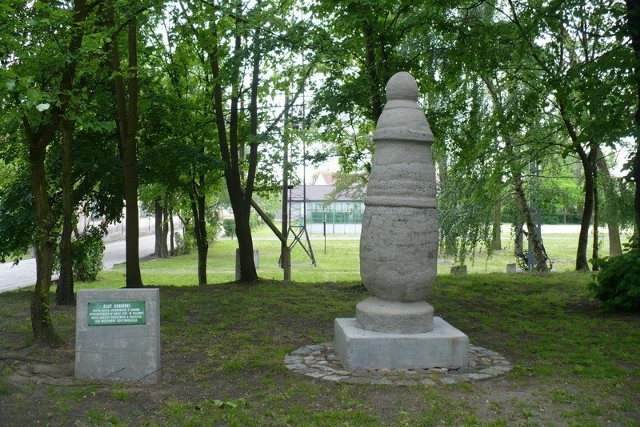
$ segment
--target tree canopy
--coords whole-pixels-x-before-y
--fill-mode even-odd
[[[159,1],[144,3],[122,0],[41,1],[5,0],[0,5],[0,257],[17,260],[30,245],[36,247],[38,276],[32,319],[36,336],[54,337],[47,311],[53,252],[59,241],[62,255],[67,254],[78,210],[104,215],[107,221],[119,219],[125,206],[128,230],[137,229],[138,198],[158,209],[165,222],[175,212],[190,220],[190,230],[199,252],[198,282],[206,284],[206,259],[215,207],[224,199],[233,212],[239,250],[241,281],[257,280],[253,256],[250,215],[258,190],[280,186],[285,134],[294,135],[287,148],[295,152],[303,141],[314,147],[309,158],[339,157],[345,176],[367,176],[372,149],[371,134],[385,101],[384,86],[396,71],[410,71],[420,84],[422,103],[436,139],[434,150],[438,173],[441,247],[463,264],[481,247],[496,250],[501,222],[527,228],[538,270],[551,268],[536,226],[537,215],[582,221],[575,269],[589,270],[589,259],[600,256],[597,238],[589,256],[587,242],[590,229],[606,222],[613,237],[622,226],[640,228],[638,131],[640,50],[638,7],[634,1],[506,0],[435,2],[360,0]],[[128,235],[127,286],[142,286],[137,257],[137,234]],[[612,153],[628,153],[628,164],[612,163]],[[611,239],[610,253],[619,252],[620,242]],[[613,169],[629,173],[626,179],[615,176]]]

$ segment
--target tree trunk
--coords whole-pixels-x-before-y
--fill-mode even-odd
[[[291,281],[291,273],[290,250],[288,243],[289,219],[289,202],[288,198],[289,192],[289,134],[288,130],[289,122],[289,116],[287,108],[289,103],[288,96],[285,96],[285,115],[283,137],[283,166],[282,199],[281,212],[282,216],[281,227],[281,232],[284,238],[281,241],[281,249],[280,260],[283,271],[283,280],[287,283]]]
[[[577,131],[568,116],[564,99],[561,94],[557,94],[560,113],[569,136],[580,159],[584,175],[585,183],[584,194],[585,192],[584,203],[582,211],[581,226],[578,241],[578,246],[576,256],[576,271],[589,271],[589,266],[587,258],[588,237],[590,225],[593,213],[594,201],[594,170],[596,166],[598,147],[595,143],[591,143],[588,155],[579,141]]]
[[[199,195],[194,183],[192,190],[189,192],[194,222],[194,230],[196,239],[196,243],[198,255],[198,264],[197,268],[198,276],[198,285],[207,285],[207,272],[208,242],[206,227],[205,207],[206,207],[204,195]],[[203,180],[204,176],[199,178]]]
[[[622,254],[622,248],[620,236],[619,225],[609,218],[607,219],[609,248],[609,256],[618,256]],[[611,178],[608,166],[603,153],[598,149],[598,158],[596,164],[597,170],[601,173],[604,191],[605,203],[607,202],[607,194],[613,194],[614,190],[611,184]]]
[[[632,43],[636,64],[633,70],[633,75],[636,86],[637,102],[634,117],[635,130],[634,134],[635,138],[635,151],[632,155],[631,175],[632,179],[635,184],[634,203],[635,223],[635,237],[640,236],[640,64],[640,34],[640,2],[637,0],[626,0],[628,28]]]
[[[257,272],[253,255],[253,245],[249,221],[244,221],[240,224],[236,223],[236,233],[239,251],[241,276],[240,282],[251,282],[257,280],[258,278]]]
[[[238,246],[240,254],[241,276],[241,281],[246,282],[251,282],[258,279],[257,270],[255,265],[253,244],[250,221],[251,207],[251,201],[254,188],[254,183],[258,161],[258,144],[257,140],[258,130],[258,93],[259,89],[261,56],[259,39],[260,33],[259,28],[254,34],[253,47],[252,70],[252,76],[250,88],[250,104],[249,108],[250,118],[250,133],[253,138],[250,144],[248,168],[246,183],[246,188],[243,190],[241,186],[237,187],[240,192],[239,202],[241,206],[240,213],[242,220],[240,223],[236,222],[236,234],[238,238]],[[238,132],[236,126],[235,134],[237,139]]]
[[[619,228],[617,224],[607,223],[608,230],[609,246],[609,256],[618,256],[622,255],[622,247]]]
[[[173,219],[173,210],[169,208],[169,223],[170,233],[169,231],[170,239],[170,250],[169,255],[174,257],[175,253],[175,231]]]
[[[541,237],[538,233],[535,225],[531,211],[528,205],[521,178],[519,171],[513,170],[512,173],[512,180],[514,188],[514,192],[517,205],[525,224],[527,225],[528,237],[532,243],[536,260],[536,265],[535,269],[538,271],[548,271],[547,257],[543,246]]]
[[[73,213],[74,207],[72,197],[72,186],[71,173],[72,169],[71,148],[73,138],[74,122],[69,120],[63,120],[62,125],[62,195],[63,225],[60,246],[60,273],[56,290],[56,303],[60,305],[76,305],[74,290],[73,264],[72,253]]]
[[[502,130],[501,135],[505,144],[505,150],[509,153],[512,160],[510,164],[510,171],[511,179],[514,191],[514,195],[519,212],[524,222],[527,226],[529,237],[533,247],[536,260],[536,270],[541,271],[548,271],[547,258],[541,238],[536,229],[523,187],[522,179],[520,170],[515,162],[516,160],[516,149],[511,139],[511,135]],[[501,114],[504,110],[498,91],[494,83],[489,79],[482,76],[481,77],[489,92],[495,107]]]
[[[523,240],[524,233],[520,232],[524,229],[524,222],[522,219],[519,210],[516,221],[515,232],[516,232],[514,242],[514,254],[516,257],[524,253]],[[516,197],[515,191],[513,195],[515,201]]]
[[[58,104],[53,107],[49,120],[34,130],[26,117],[22,118],[29,147],[30,177],[37,219],[36,258],[36,281],[31,303],[31,317],[32,329],[35,338],[45,341],[50,345],[58,345],[61,340],[54,330],[50,315],[49,305],[51,280],[54,252],[56,241],[54,230],[56,222],[51,207],[51,203],[49,199],[45,163],[47,148],[54,138],[55,133],[65,114],[70,102],[76,68],[76,61],[71,60],[63,67],[60,88],[60,95]],[[88,10],[85,0],[76,0],[74,4],[74,24],[78,24],[78,28],[82,28],[81,24],[86,18]],[[70,40],[69,47],[70,59],[81,48],[84,32],[78,29]]]
[[[502,204],[500,200],[497,200],[494,208],[494,212],[492,232],[492,250],[502,250],[501,239],[501,227],[502,217],[501,212]]]
[[[246,282],[254,281],[258,278],[253,256],[253,246],[249,220],[250,216],[251,185],[247,186],[248,191],[246,195],[242,187],[240,165],[238,154],[238,96],[235,82],[231,100],[229,126],[228,134],[224,110],[223,91],[220,82],[220,69],[218,44],[216,28],[214,23],[212,49],[209,56],[213,76],[216,82],[214,90],[214,104],[218,137],[222,160],[225,164],[225,179],[236,226],[236,233],[238,240],[241,281]],[[251,162],[257,162],[257,146],[252,144],[252,152],[250,156],[250,171],[255,171],[255,165]],[[236,52],[241,51],[240,38],[236,36],[235,47]],[[233,82],[238,79],[238,71],[235,67],[231,72]],[[252,183],[253,179],[250,172],[247,182]],[[252,81],[252,91],[255,80],[255,69]]]
[[[136,18],[131,18],[128,27],[128,86],[125,92],[125,87],[120,65],[120,58],[117,35],[115,35],[111,45],[111,64],[113,75],[113,84],[117,107],[117,118],[123,163],[126,235],[125,251],[126,267],[126,288],[137,288],[143,286],[140,270],[139,259],[139,224],[137,198],[138,181],[137,172],[136,145],[138,118],[137,55],[137,27]],[[113,6],[113,1],[109,6],[107,19],[112,27],[115,28],[115,20]]]
[[[143,286],[139,263],[139,218],[137,193],[138,187],[137,164],[137,122],[138,118],[137,57],[137,25],[136,20],[132,19],[129,24],[128,35],[129,60],[128,99],[127,129],[126,142],[123,148],[124,184],[124,191],[126,206],[126,271],[127,287],[135,288]]]
[[[576,271],[589,271],[589,266],[587,257],[588,237],[593,213],[594,201],[594,175],[593,171],[595,163],[596,149],[592,148],[588,155],[579,144],[576,148],[580,157],[584,172],[585,186],[584,208],[582,214],[580,231],[578,241],[578,245],[576,257]]]
[[[162,238],[162,208],[158,199],[154,200],[154,220],[155,218],[154,230],[155,241],[154,248],[154,256],[158,258],[162,258],[161,240]]]
[[[207,266],[208,248],[208,243],[198,245],[198,285],[207,285],[207,274],[206,270]]]
[[[36,269],[36,281],[31,303],[31,316],[32,330],[36,339],[40,339],[51,345],[59,345],[60,339],[54,330],[50,315],[49,305],[51,280],[54,250],[56,237],[54,231],[55,221],[48,196],[45,166],[46,148],[53,137],[53,129],[45,135],[33,135],[29,142],[29,147],[31,182],[37,218]]]
[[[163,259],[169,257],[169,252],[167,244],[167,240],[169,232],[169,211],[167,205],[167,198],[165,195],[164,201],[164,205],[162,209],[162,213],[163,219],[161,226],[161,238],[162,236],[161,245],[161,255]]]
[[[597,168],[594,161],[593,170],[593,228],[593,235],[592,256],[592,260],[596,261],[599,257],[599,237],[598,233],[599,225],[599,196],[598,187]],[[593,262],[593,271],[599,271],[599,266],[597,262]]]

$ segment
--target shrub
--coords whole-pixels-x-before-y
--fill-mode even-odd
[[[72,243],[73,267],[74,278],[81,281],[95,281],[98,273],[103,269],[103,254],[105,248],[103,242],[104,231],[95,227],[89,227],[86,232]]]
[[[194,240],[193,233],[188,229],[185,236],[178,232],[175,232],[176,252],[179,255],[184,255],[190,253],[194,245]]]
[[[225,219],[224,218],[222,226],[223,224],[224,235],[227,236],[233,236],[235,232],[235,220],[233,219]]]
[[[104,230],[97,227],[89,227],[80,237],[72,241],[71,246],[72,268],[74,279],[80,281],[91,282],[97,280],[97,274],[103,269],[103,258],[104,246],[103,242]],[[53,267],[55,271],[60,271],[60,254],[59,247],[57,247]]]
[[[627,251],[622,255],[614,257],[608,257],[597,261],[600,268],[599,274],[595,275],[590,287],[594,297],[602,302],[605,309],[609,311],[621,310],[628,311],[633,311],[640,310],[640,241],[634,241],[627,246]]]

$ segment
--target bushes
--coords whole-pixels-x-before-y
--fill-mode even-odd
[[[103,267],[103,254],[105,248],[103,242],[103,232],[100,228],[89,227],[86,232],[72,243],[73,265],[74,278],[81,281],[95,281],[98,273]]]
[[[184,255],[190,253],[195,244],[195,240],[192,230],[187,230],[185,236],[178,232],[175,232],[176,252],[177,255]]]
[[[225,237],[226,236],[233,236],[235,232],[235,220],[233,219],[224,219],[222,223],[223,228]]]
[[[622,255],[615,257],[608,257],[598,261],[600,268],[599,273],[595,276],[590,288],[595,298],[601,301],[605,309],[611,311],[619,310],[630,311],[635,311],[640,310],[640,241],[636,240],[627,246],[628,250]]]
[[[97,227],[89,227],[84,234],[72,242],[72,267],[74,279],[87,282],[95,281],[98,273],[103,269],[103,256],[104,248],[103,241],[104,231]],[[60,254],[58,249],[54,263],[54,269],[59,270],[60,266]]]

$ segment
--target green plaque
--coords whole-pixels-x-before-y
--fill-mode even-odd
[[[146,321],[145,301],[113,301],[109,302],[88,302],[88,326],[94,326],[121,325],[144,325]]]

